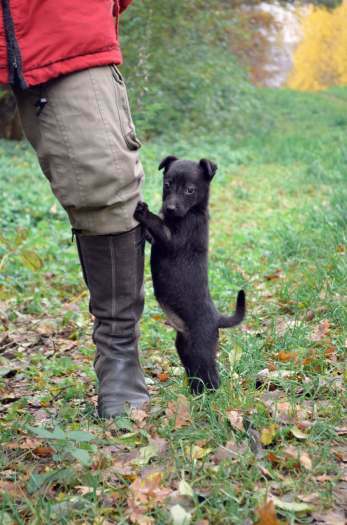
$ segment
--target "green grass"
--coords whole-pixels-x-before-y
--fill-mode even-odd
[[[146,306],[142,326],[142,361],[152,394],[151,410],[143,423],[130,415],[112,423],[94,420],[95,384],[88,304],[66,218],[54,200],[29,148],[24,144],[0,142],[2,207],[0,301],[2,329],[0,357],[1,435],[0,522],[5,524],[92,523],[130,524],[128,510],[132,484],[142,475],[144,487],[149,485],[148,476],[160,470],[162,486],[172,493],[165,499],[157,490],[143,505],[144,514],[159,524],[170,523],[170,507],[178,503],[191,513],[193,524],[205,519],[210,525],[254,523],[257,509],[271,494],[278,498],[276,509],[279,518],[290,523],[311,523],[313,511],[322,515],[330,509],[341,510],[341,456],[344,390],[344,364],[347,338],[346,299],[347,145],[347,90],[342,88],[316,94],[302,94],[288,91],[262,90],[258,94],[267,116],[267,126],[257,130],[254,122],[244,122],[250,133],[237,139],[225,129],[219,135],[182,138],[168,144],[163,137],[145,145],[141,153],[147,174],[145,196],[152,209],[159,209],[161,178],[156,166],[166,153],[196,159],[207,156],[218,163],[219,168],[211,189],[210,287],[215,301],[223,312],[232,312],[238,289],[246,288],[249,312],[243,327],[221,332],[220,359],[222,386],[216,394],[191,398],[173,345],[174,337],[153,297],[148,267],[146,273]],[[188,400],[191,421],[178,429],[166,409],[182,401],[182,395]],[[231,441],[241,451],[220,462],[214,458],[217,448]],[[237,409],[244,420],[244,431],[236,430],[227,419],[229,411]],[[290,455],[287,448],[309,454],[311,469]],[[272,424],[276,424],[270,445],[261,444],[259,435]],[[192,487],[193,497],[174,494],[183,478]],[[52,447],[55,455],[44,458],[34,453],[38,446]],[[150,439],[159,437],[167,441],[167,449],[160,454]],[[299,513],[291,504],[311,495],[312,501]],[[266,367],[275,377],[260,382],[257,374]],[[58,427],[66,433],[53,437],[41,431]],[[299,426],[305,437],[298,439],[292,434],[293,426]],[[323,327],[321,337],[311,338],[319,326]],[[160,373],[168,373],[167,382],[159,382]],[[76,430],[84,430],[92,435],[73,435]],[[281,412],[286,401],[292,410]]]

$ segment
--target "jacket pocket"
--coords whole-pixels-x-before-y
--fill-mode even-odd
[[[115,97],[116,105],[123,137],[127,145],[130,150],[138,150],[142,145],[137,137],[135,127],[132,119],[130,107],[127,93],[127,89],[122,76],[118,68],[112,64],[111,69],[115,87]]]

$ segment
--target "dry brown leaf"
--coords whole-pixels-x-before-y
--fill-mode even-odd
[[[347,461],[347,446],[342,446],[338,447],[335,447],[332,451],[338,460],[344,463],[346,463]]]
[[[329,334],[330,328],[330,321],[325,319],[320,322],[318,326],[316,326],[311,335],[311,340],[314,341],[318,342],[325,338]]]
[[[258,518],[256,525],[281,525],[281,523],[277,518],[273,501],[267,501],[263,506],[258,508],[256,511]]]
[[[281,351],[276,355],[277,359],[281,362],[291,362],[289,361],[297,362],[298,358],[298,353],[296,352],[289,352]]]
[[[24,495],[23,489],[16,483],[10,481],[6,481],[0,480],[0,495],[3,494],[9,495],[13,497],[18,499],[21,495]]]
[[[169,379],[169,374],[167,372],[163,372],[158,374],[158,378],[160,382],[167,382]]]
[[[290,459],[297,460],[298,460],[299,464],[307,470],[311,470],[312,468],[312,461],[308,453],[304,451],[300,451],[293,446],[289,444],[284,450],[285,456]]]
[[[266,281],[271,281],[276,280],[282,278],[283,278],[284,274],[283,273],[281,268],[277,269],[273,272],[264,276]]]
[[[3,447],[11,449],[15,449],[28,450],[34,449],[38,447],[42,444],[41,440],[34,438],[26,438],[23,443],[14,442],[6,443],[2,444]]]
[[[51,447],[41,446],[34,449],[33,452],[34,455],[43,458],[49,458],[53,456],[55,452]]]
[[[306,451],[300,451],[298,456],[300,464],[303,467],[307,470],[312,470],[312,461],[309,455]]]
[[[74,488],[78,493],[79,494],[83,496],[89,494],[93,493],[95,489],[91,486],[88,486],[76,485]],[[97,496],[99,496],[102,494],[102,490],[100,489],[98,489],[95,491]]]
[[[39,322],[36,327],[36,331],[40,334],[44,336],[51,336],[57,332],[57,323],[55,320],[51,319],[46,319],[39,321]]]
[[[162,455],[167,451],[168,445],[168,441],[163,438],[161,438],[158,436],[153,436],[153,437],[149,439],[149,445],[154,446],[158,453],[158,455]]]
[[[216,465],[223,461],[228,460],[234,460],[244,453],[247,449],[247,447],[244,443],[239,444],[233,441],[229,441],[223,446],[219,446],[216,451],[212,458],[213,461]]]
[[[269,410],[272,416],[275,420],[280,422],[287,423],[294,419],[293,412],[297,409],[292,404],[286,401],[279,401],[278,403],[276,399],[265,399],[263,402]]]
[[[337,360],[336,356],[336,352],[337,348],[333,345],[329,345],[324,351],[324,355],[328,360],[335,361]]]
[[[63,352],[69,351],[76,347],[78,345],[78,341],[67,339],[55,339],[55,343],[58,347],[59,345],[59,350]]]
[[[275,329],[278,336],[283,337],[289,329],[294,327],[298,322],[298,321],[287,316],[285,317],[279,317],[276,321]]]
[[[293,410],[293,406],[291,403],[287,402],[279,402],[276,406],[275,404],[275,409],[280,416],[283,420],[288,421],[292,418]]]
[[[304,495],[297,495],[298,499],[306,503],[318,503],[321,497],[319,493],[310,493],[312,494]]]
[[[132,420],[138,424],[138,426],[144,426],[145,421],[148,417],[149,414],[145,411],[140,409],[132,409],[131,412],[130,416]]]
[[[281,458],[277,455],[274,453],[270,451],[267,455],[266,457],[273,465],[277,465],[281,463]]]
[[[332,476],[327,474],[323,474],[316,477],[315,476],[315,480],[321,483],[325,483],[325,482],[334,480],[335,478],[335,476]]]
[[[261,472],[263,475],[264,476],[269,479],[273,479],[273,475],[270,472],[264,465],[260,464],[258,464],[258,467]]]
[[[239,411],[235,410],[231,410],[226,413],[226,414],[228,418],[229,422],[233,428],[238,430],[240,431],[244,431],[243,418]]]
[[[316,522],[321,523],[325,525],[345,525],[346,521],[345,520],[345,516],[343,510],[338,510],[334,511],[335,510],[326,513],[322,513],[322,514],[317,512],[313,513],[313,518],[314,518]]]
[[[154,523],[153,519],[145,515],[145,514],[165,501],[172,491],[171,489],[162,487],[163,473],[159,471],[154,471],[143,477],[139,477],[130,485],[127,502],[128,506],[127,514],[131,522],[140,525],[148,525]]]
[[[306,320],[310,322],[311,321],[314,319],[315,315],[315,314],[312,310],[308,310],[306,314]]]
[[[187,398],[180,394],[177,398],[176,402],[172,401],[169,402],[166,412],[166,416],[170,418],[175,417],[175,428],[181,428],[190,425],[191,421],[189,402]]]

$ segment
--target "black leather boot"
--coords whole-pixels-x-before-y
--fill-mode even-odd
[[[90,311],[95,317],[93,339],[97,349],[94,364],[99,383],[98,398],[98,413],[100,417],[110,418],[121,414],[128,404],[132,407],[141,407],[149,398],[143,374],[139,361],[138,352],[139,320],[143,311],[144,300],[143,287],[144,257],[144,238],[141,225],[132,230],[121,234],[103,235],[84,235],[78,231],[74,231],[84,277],[90,293]]]

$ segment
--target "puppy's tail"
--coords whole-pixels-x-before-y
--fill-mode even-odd
[[[219,321],[219,328],[230,328],[235,326],[241,323],[245,316],[246,310],[246,302],[245,293],[243,290],[239,290],[237,298],[235,315],[229,316],[225,316],[221,315]]]

